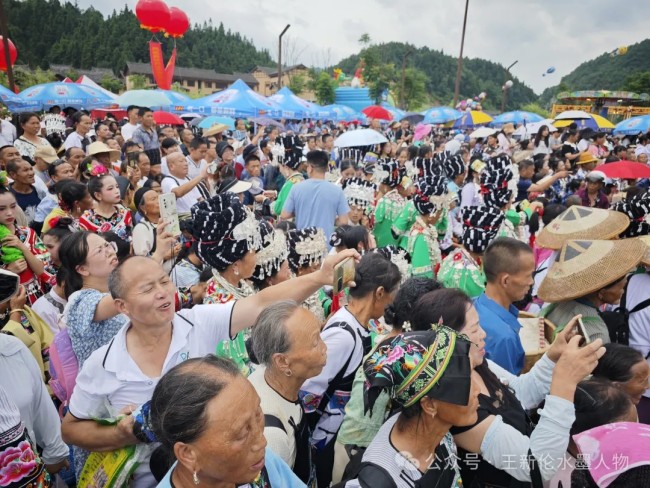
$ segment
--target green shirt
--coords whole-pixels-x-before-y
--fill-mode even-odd
[[[475,261],[467,251],[462,248],[458,248],[447,256],[442,262],[441,266],[438,273],[438,280],[442,283],[445,288],[459,288],[472,298],[477,297],[482,294],[485,288],[486,278],[481,265]]]
[[[282,213],[283,208],[291,189],[293,185],[305,180],[301,173],[293,173],[285,182],[280,191],[276,200],[273,208],[273,212],[278,216]]]
[[[398,193],[397,190],[391,190],[380,199],[377,204],[374,215],[374,226],[373,233],[377,242],[377,247],[384,247],[390,245],[397,245],[397,240],[393,237],[391,229],[395,221],[408,201]]]

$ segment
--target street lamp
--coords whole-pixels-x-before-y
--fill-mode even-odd
[[[460,88],[460,84],[462,69],[462,62],[465,36],[467,19],[468,9],[469,0],[466,0],[462,33],[459,57],[457,63],[457,70],[455,84],[454,97],[452,106],[455,107],[458,101]]]
[[[287,24],[286,26],[280,34],[279,37],[278,60],[278,89],[282,88],[282,37],[290,27],[290,24]]]

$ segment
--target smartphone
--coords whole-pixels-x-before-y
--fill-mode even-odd
[[[581,318],[579,318],[578,321],[578,334],[582,336],[583,338],[579,345],[582,346],[589,344],[591,341],[589,334],[587,332],[583,322]]]
[[[350,282],[354,280],[355,272],[355,264],[353,258],[347,258],[335,266],[334,271],[333,293],[336,294],[340,293]]]
[[[136,168],[137,166],[138,161],[140,153],[138,152],[132,152],[127,154],[128,167],[131,168]]]
[[[159,202],[161,219],[167,223],[166,230],[174,236],[177,237],[181,235],[181,232],[179,222],[179,218],[176,203],[176,196],[172,193],[159,195]]]

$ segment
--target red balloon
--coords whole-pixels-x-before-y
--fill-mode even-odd
[[[0,71],[7,71],[6,57],[3,38],[4,37],[0,36]],[[8,42],[9,46],[10,60],[12,66],[14,65],[17,58],[17,49],[13,43],[9,38]]]
[[[142,28],[150,31],[153,33],[164,31],[169,22],[170,16],[170,11],[167,5],[161,0],[139,0],[135,7],[136,16],[140,22]]]
[[[169,22],[165,29],[165,30],[169,36],[175,38],[182,37],[186,32],[189,28],[190,24],[189,19],[185,12],[176,7],[172,7],[170,10],[170,17]]]

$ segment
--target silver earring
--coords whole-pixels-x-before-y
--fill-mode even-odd
[[[193,473],[193,482],[195,485],[199,485],[200,481],[196,472],[195,470]]]
[[[234,274],[235,276],[239,276],[240,273],[239,273],[238,269],[234,269]]]
[[[292,372],[290,369],[286,371],[285,372],[284,374],[288,377],[291,377],[292,376]]]

